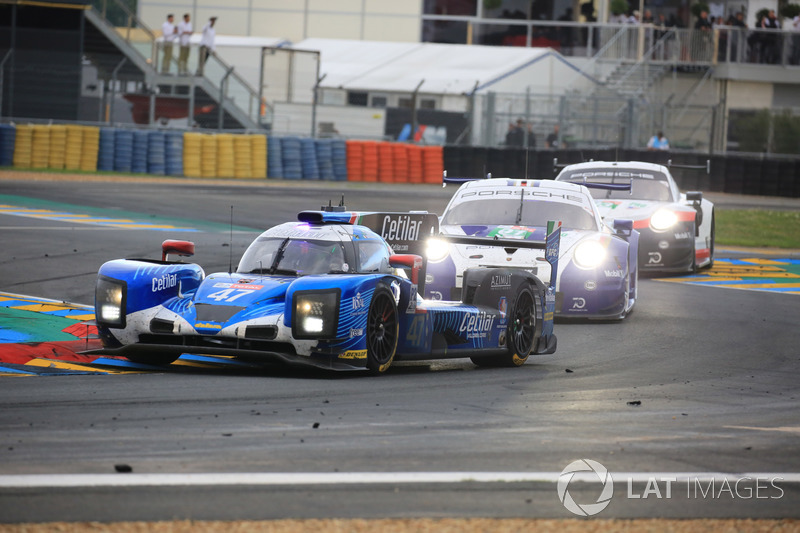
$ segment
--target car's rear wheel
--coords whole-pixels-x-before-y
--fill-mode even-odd
[[[131,353],[124,355],[127,359],[135,363],[160,366],[166,366],[177,360],[180,354],[155,352],[149,352],[145,353]]]
[[[509,320],[506,336],[506,343],[507,349],[506,353],[499,356],[474,357],[470,358],[477,366],[502,366],[511,367],[523,365],[527,360],[530,353],[533,348],[536,337],[537,317],[537,305],[533,292],[527,287],[520,291],[515,301]]]
[[[396,303],[393,295],[389,289],[380,285],[375,291],[368,311],[366,336],[367,350],[367,368],[374,374],[384,373],[392,364],[396,351],[399,334],[399,322]]]

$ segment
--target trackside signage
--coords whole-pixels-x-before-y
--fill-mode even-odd
[[[681,499],[688,500],[778,500],[786,495],[784,487],[790,480],[791,474],[768,473],[756,474],[740,474],[704,473],[699,474],[675,473],[631,473],[615,474],[609,471],[599,462],[589,459],[580,459],[569,464],[559,475],[556,490],[559,499],[566,509],[578,516],[588,517],[600,514],[613,500],[623,498],[636,501],[671,500]]]

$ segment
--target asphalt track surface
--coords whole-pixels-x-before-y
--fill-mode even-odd
[[[644,279],[635,312],[622,323],[558,323],[558,353],[534,358],[518,369],[479,369],[466,360],[398,365],[379,378],[268,367],[240,369],[232,366],[174,365],[169,370],[47,377],[0,377],[0,522],[167,520],[251,520],[284,518],[475,517],[567,518],[576,516],[562,504],[557,484],[563,470],[577,459],[596,461],[611,473],[615,490],[596,518],[783,518],[800,516],[800,348],[800,295],[739,290]],[[39,210],[37,215],[0,212],[0,291],[91,305],[95,272],[106,259],[158,255],[162,239],[187,238],[197,243],[196,260],[209,272],[229,269],[260,229],[295,217],[297,211],[344,199],[350,208],[362,210],[442,210],[453,189],[425,186],[236,182],[136,179],[88,182],[63,179],[52,181],[0,179],[0,205]],[[567,495],[584,507],[603,498],[600,481],[590,473],[567,484]],[[717,205],[738,204],[800,209],[795,201],[716,197]],[[720,252],[735,259],[746,252]]]

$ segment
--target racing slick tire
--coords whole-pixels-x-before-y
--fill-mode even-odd
[[[491,367],[513,367],[522,366],[527,360],[533,348],[536,339],[537,319],[537,307],[541,307],[541,301],[537,303],[537,299],[530,287],[523,287],[519,293],[510,314],[506,339],[507,352],[498,356],[471,357],[472,362],[478,366]]]
[[[710,240],[709,244],[710,252],[710,258],[708,264],[703,267],[709,270],[713,267],[714,263],[715,233],[715,217],[712,209],[712,213],[710,227]]]
[[[124,355],[127,359],[135,363],[158,366],[165,366],[170,364],[179,358],[180,354],[176,354],[169,352],[159,353],[161,352],[150,352],[146,353],[139,353],[135,354],[129,353]]]
[[[373,374],[382,374],[391,366],[396,352],[399,335],[399,320],[396,303],[392,292],[385,286],[379,285],[374,292],[367,316],[366,340],[367,348],[367,369]]]

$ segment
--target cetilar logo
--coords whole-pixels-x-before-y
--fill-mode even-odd
[[[569,511],[577,515],[586,517],[596,515],[606,508],[610,502],[613,495],[613,479],[604,466],[597,462],[589,459],[581,459],[570,463],[561,473],[557,482],[557,490],[560,501]],[[595,477],[603,487],[595,503],[579,504],[573,499],[568,490],[570,483],[577,473],[587,472],[586,476],[580,476],[582,481],[595,481]]]

